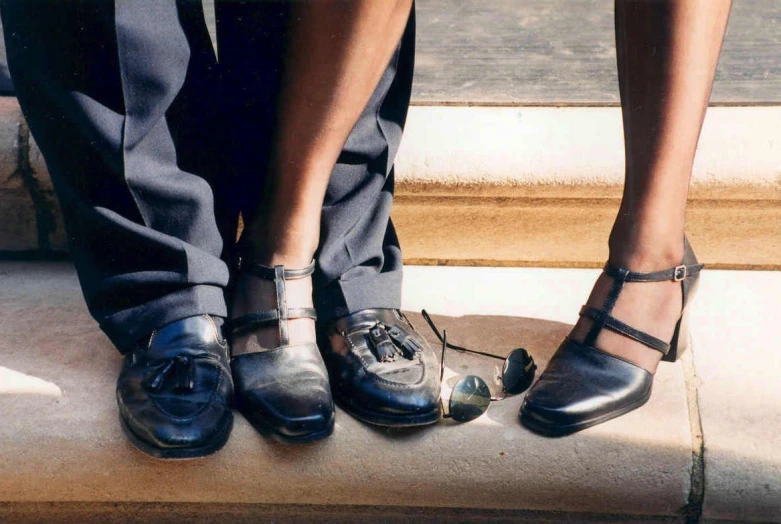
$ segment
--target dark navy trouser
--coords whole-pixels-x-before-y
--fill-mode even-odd
[[[2,13],[9,64],[21,108],[47,163],[64,217],[72,255],[89,310],[120,351],[127,352],[138,339],[169,322],[203,313],[226,317],[225,289],[230,279],[227,261],[234,246],[239,213],[251,220],[260,197],[274,117],[287,13],[285,3],[217,0],[217,61],[206,26],[200,0],[2,0]],[[393,188],[393,164],[409,104],[414,54],[414,14],[395,54],[349,138],[333,172],[324,202],[315,281],[315,303],[321,322],[369,307],[399,308],[402,262],[398,241],[389,217]]]

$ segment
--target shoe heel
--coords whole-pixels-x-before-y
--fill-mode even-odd
[[[690,344],[689,319],[689,313],[687,309],[683,313],[676,326],[672,340],[669,352],[663,356],[662,361],[667,362],[677,362],[689,348]]]

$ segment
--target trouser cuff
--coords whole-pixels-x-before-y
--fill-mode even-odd
[[[336,280],[315,295],[315,304],[319,323],[323,324],[364,309],[375,308],[400,309],[401,305],[402,270],[394,271],[364,276],[347,280]]]
[[[107,318],[102,322],[100,327],[122,354],[132,351],[136,343],[154,330],[181,319],[203,314],[207,314],[219,317],[227,317],[227,310],[223,288],[209,285],[194,285],[148,302],[141,306],[120,312]]]

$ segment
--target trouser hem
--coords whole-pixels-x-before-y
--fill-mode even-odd
[[[336,280],[315,296],[315,304],[319,323],[324,324],[361,310],[372,308],[401,309],[401,296],[402,270],[383,273],[346,280]]]
[[[153,331],[177,320],[203,314],[207,314],[219,317],[228,317],[223,288],[217,286],[207,285],[194,285],[149,302],[138,308],[134,308],[132,313],[121,313],[103,321],[100,327],[122,354],[132,351],[137,342],[147,336]]]

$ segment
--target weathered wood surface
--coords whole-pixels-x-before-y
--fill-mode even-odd
[[[413,97],[415,103],[496,104],[618,104],[613,25],[613,0],[417,0],[418,48],[416,75]],[[781,103],[781,2],[774,0],[735,0],[712,97],[713,104]],[[204,0],[209,28],[214,31],[213,0]],[[0,39],[3,63],[5,49]]]

